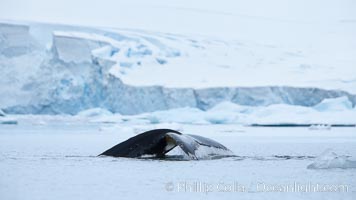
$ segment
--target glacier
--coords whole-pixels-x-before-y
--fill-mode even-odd
[[[191,108],[200,111],[207,111],[224,102],[230,102],[241,106],[258,107],[264,107],[274,105],[288,105],[308,107],[317,106],[316,110],[328,110],[327,99],[341,98],[340,102],[346,102],[345,109],[353,111],[356,103],[356,95],[340,89],[325,89],[317,87],[277,86],[230,86],[192,87],[176,87],[169,85],[137,85],[124,81],[130,78],[129,74],[142,69],[147,69],[155,71],[157,67],[174,70],[176,65],[189,58],[199,51],[189,51],[193,49],[207,48],[207,43],[182,36],[133,30],[118,30],[32,23],[17,24],[3,21],[0,25],[0,63],[1,83],[0,92],[2,96],[0,104],[5,113],[12,114],[67,114],[74,115],[82,111],[93,108],[100,108],[105,109],[112,113],[117,113],[125,115],[135,115],[143,113],[176,109],[182,109]],[[157,70],[155,79],[166,76]],[[213,41],[213,47],[223,42]]]

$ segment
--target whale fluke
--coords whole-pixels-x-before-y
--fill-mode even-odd
[[[135,158],[140,157],[144,155],[152,155],[161,159],[164,155],[177,146],[179,146],[190,159],[198,160],[197,151],[200,146],[204,146],[214,148],[231,152],[230,150],[221,144],[215,141],[201,136],[195,135],[185,135],[177,131],[169,129],[155,129],[140,134],[133,137],[123,142],[118,144],[102,153],[100,155],[110,156],[117,157],[124,157]]]

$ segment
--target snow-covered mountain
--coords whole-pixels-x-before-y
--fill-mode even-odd
[[[207,110],[225,101],[248,106],[265,106],[273,104],[285,104],[307,106],[314,106],[328,98],[347,97],[353,108],[356,103],[356,96],[349,89],[353,82],[347,83],[345,88],[323,86],[321,82],[312,83],[306,78],[293,82],[294,74],[310,70],[303,66],[299,71],[285,72],[281,66],[288,63],[294,63],[302,65],[304,56],[286,55],[281,59],[256,54],[263,52],[278,54],[285,50],[280,48],[213,39],[208,37],[186,36],[136,30],[131,30],[79,27],[60,25],[23,22],[2,22],[0,26],[0,47],[1,93],[0,106],[6,113],[37,114],[75,114],[83,110],[98,107],[104,108],[112,112],[124,114],[135,114],[176,108],[189,107]],[[250,64],[259,60],[258,56],[274,60],[277,66],[273,67],[263,62],[254,67]],[[264,77],[254,77],[253,71],[257,72],[268,70]],[[241,85],[241,73],[248,81]],[[283,79],[293,79],[285,85]],[[307,85],[307,87],[302,87],[298,84]]]

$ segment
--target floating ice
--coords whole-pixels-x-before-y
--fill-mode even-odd
[[[330,149],[327,149],[327,150],[317,157],[313,163],[307,166],[308,169],[327,169],[340,168],[344,169],[351,168],[356,168],[356,161],[350,160],[349,159],[347,156],[342,155],[338,155]]]
[[[0,117],[0,124],[14,125],[18,124],[18,121],[16,119],[5,117]]]
[[[327,124],[314,124],[316,125],[311,125],[309,128],[309,130],[331,130],[331,125]]]
[[[170,123],[174,122],[178,123],[182,123],[191,124],[189,123],[196,124],[209,124],[209,122],[204,119],[204,111],[194,108],[190,108],[186,107],[188,108],[181,108],[173,109],[165,111],[160,111],[149,113],[142,115],[142,118],[146,119],[150,121],[150,123],[156,124],[161,123]]]
[[[343,97],[327,99],[324,99],[323,101],[313,107],[319,111],[339,111],[352,110],[353,107],[351,102],[350,101],[347,96],[343,96]]]
[[[5,115],[5,114],[0,108],[0,117],[4,117]]]
[[[99,108],[92,108],[94,109],[90,109],[79,112],[75,117],[80,120],[86,121],[94,123],[108,124],[112,124],[121,123],[122,121],[122,116],[119,114],[114,114],[109,111],[105,109]]]
[[[332,124],[345,124],[349,125],[356,124],[356,111],[352,109],[344,111],[316,111],[314,108],[301,106],[280,104],[265,106],[244,106],[228,102],[223,102],[205,111],[194,108],[181,108],[159,111],[132,116],[131,119],[137,118],[146,119],[152,124],[163,123],[171,123],[173,122],[189,124],[271,124],[314,124],[309,127],[310,130],[330,130]]]
[[[111,115],[113,114],[109,111],[105,109],[99,108],[92,108],[94,109],[90,109],[82,111],[77,114],[77,116],[84,117],[91,117],[104,116]]]
[[[10,117],[6,116],[6,115],[0,108],[0,124],[16,124],[18,123],[17,120],[14,119]]]

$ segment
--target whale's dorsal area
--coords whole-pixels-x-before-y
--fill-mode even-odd
[[[191,159],[198,160],[197,151],[200,146],[204,146],[214,148],[231,152],[230,150],[221,144],[211,139],[196,135],[185,135],[177,131],[169,129],[155,129],[137,135],[123,142],[118,144],[99,155],[118,157],[123,157],[136,158],[140,157],[144,155],[152,155],[161,159],[164,155],[177,146],[179,146],[187,156]]]

